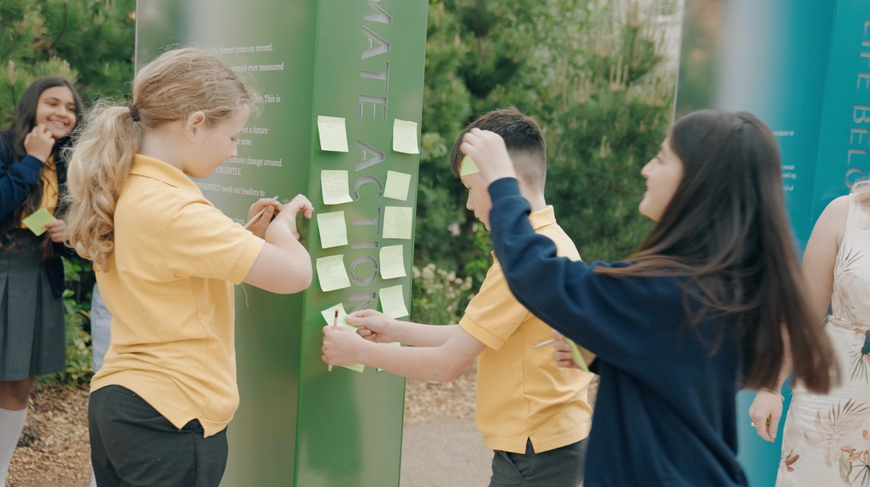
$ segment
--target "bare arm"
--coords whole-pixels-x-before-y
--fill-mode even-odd
[[[347,315],[346,320],[349,324],[358,327],[358,334],[368,340],[380,343],[389,343],[398,342],[417,347],[437,347],[446,343],[456,331],[459,325],[432,325],[401,321],[392,318],[374,310],[362,310]]]
[[[248,274],[245,278],[244,282],[271,292],[281,294],[290,294],[299,292],[308,288],[312,279],[312,268],[309,253],[298,241],[298,234],[294,232],[296,216],[299,211],[303,211],[307,219],[311,217],[313,210],[311,203],[303,195],[299,195],[283,208],[269,225],[265,235],[266,242]]]
[[[335,328],[324,326],[323,360],[332,365],[340,366],[358,363],[383,369],[395,374],[415,379],[425,380],[450,381],[457,377],[484,349],[485,345],[474,338],[458,326],[453,328],[454,332],[446,342],[436,347],[388,347],[365,340],[350,328],[342,327]]]

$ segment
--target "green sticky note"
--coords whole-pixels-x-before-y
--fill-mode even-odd
[[[334,256],[318,258],[316,262],[316,266],[322,292],[326,292],[351,287],[343,261],[343,254]]]
[[[405,305],[403,290],[403,285],[389,287],[380,289],[379,294],[382,311],[385,315],[398,319],[398,318],[408,316],[409,314]]]
[[[389,198],[403,201],[407,200],[412,175],[393,171],[388,171],[384,192],[383,196]]]
[[[338,212],[324,213],[317,214],[317,219],[322,249],[330,248],[347,245],[348,243],[346,222],[343,210]]]
[[[472,174],[479,173],[479,169],[475,163],[470,156],[466,155],[463,159],[461,163],[460,172],[460,176],[464,176]]]
[[[56,221],[56,218],[49,213],[44,207],[41,208],[22,220],[22,223],[30,229],[36,236],[40,236],[48,230],[42,225]]]
[[[379,264],[381,277],[384,279],[391,279],[407,276],[404,265],[403,245],[393,245],[380,248],[380,257]]]
[[[333,326],[335,319],[335,310],[339,312],[338,317],[337,326],[347,327],[356,330],[357,328],[347,323],[345,319],[346,315],[346,312],[342,303],[339,304],[323,311],[322,310],[322,315],[328,326]],[[362,373],[366,367],[361,364],[353,364],[343,367]]]
[[[348,203],[353,201],[349,194],[348,171],[344,170],[323,170],[321,173],[321,185],[324,204],[330,205]]]
[[[408,207],[397,207],[387,206],[384,211],[383,238],[398,239],[411,239],[412,223],[413,218],[412,209]]]
[[[318,116],[317,119],[321,150],[326,151],[348,152],[348,147],[345,122],[345,118],[336,117]]]
[[[401,347],[401,343],[399,342],[391,342],[393,343],[380,344],[378,344],[382,346],[397,347]],[[385,369],[379,368],[378,367],[377,371],[380,372],[384,370]]]
[[[411,154],[419,154],[419,149],[417,141],[417,123],[395,119],[393,131],[393,150],[396,152]]]

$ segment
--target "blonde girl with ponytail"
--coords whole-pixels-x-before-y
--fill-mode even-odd
[[[238,405],[233,334],[233,284],[246,283],[279,294],[297,293],[309,287],[312,274],[310,259],[293,228],[298,212],[310,219],[313,206],[302,194],[283,207],[273,200],[260,200],[250,207],[249,218],[265,208],[265,215],[246,229],[232,221],[206,199],[189,177],[205,178],[224,161],[237,155],[236,143],[253,106],[252,97],[234,73],[217,58],[197,49],[180,49],[164,53],[142,69],[134,79],[132,101],[128,106],[99,106],[90,113],[86,128],[73,146],[69,172],[68,242],[80,255],[93,261],[101,294],[112,316],[111,343],[102,367],[92,381],[89,409],[89,427],[94,471],[98,485],[219,486],[227,458],[226,428]]]

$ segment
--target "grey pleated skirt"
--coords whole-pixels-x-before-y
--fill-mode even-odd
[[[66,368],[63,299],[54,297],[47,275],[45,264],[40,258],[37,246],[40,240],[28,230],[17,232],[19,244],[11,251],[0,251],[0,381],[14,381],[26,379],[31,375],[39,375],[59,372]]]

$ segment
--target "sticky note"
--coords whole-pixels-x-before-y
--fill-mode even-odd
[[[389,198],[403,201],[407,201],[409,187],[412,175],[393,171],[387,171],[387,178],[383,196]]]
[[[321,288],[323,292],[327,292],[339,289],[350,287],[350,284],[343,261],[343,254],[334,256],[318,258],[316,262],[316,266]]]
[[[386,206],[384,213],[383,238],[402,239],[410,239],[412,227],[412,209],[407,207],[398,207]]]
[[[317,119],[321,150],[326,151],[348,152],[348,148],[345,121],[345,119],[336,117],[318,116]]]
[[[470,156],[466,155],[463,159],[461,164],[460,171],[460,176],[464,176],[477,173],[479,172],[479,169],[471,158]]]
[[[321,185],[324,204],[330,205],[348,203],[353,201],[349,194],[348,175],[348,171],[344,170],[323,170],[321,173]]]
[[[41,208],[22,220],[22,223],[26,226],[37,236],[40,236],[48,230],[42,225],[56,221],[56,218],[49,213],[44,207]]]
[[[417,141],[417,123],[395,119],[393,130],[393,151],[410,154],[419,154],[419,149]]]
[[[401,347],[401,343],[399,342],[391,342],[393,343],[379,344],[380,345],[384,346],[397,347]],[[385,369],[379,368],[378,367],[377,371],[380,372],[384,370]]]
[[[403,245],[384,246],[380,250],[380,271],[382,279],[390,279],[407,276],[404,265]]]
[[[403,286],[400,285],[380,289],[379,294],[382,311],[385,315],[398,319],[398,318],[408,316],[409,314],[405,305],[403,290]]]
[[[317,214],[317,219],[322,249],[348,245],[346,220],[343,211],[338,212],[322,213]]]
[[[333,326],[335,319],[335,312],[337,309],[339,313],[338,315],[337,326],[342,327],[347,327],[356,330],[356,328],[345,321],[346,312],[342,303],[339,304],[323,311],[321,313],[328,326]],[[363,364],[352,364],[354,365],[345,366],[343,367],[359,372],[363,372],[365,367]]]

